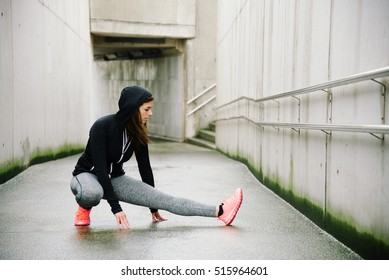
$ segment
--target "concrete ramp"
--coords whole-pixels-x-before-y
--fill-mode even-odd
[[[159,142],[150,145],[151,159],[157,188],[170,194],[216,205],[233,194],[235,188],[242,187],[244,191],[244,199],[241,209],[232,226],[227,227],[217,219],[198,217],[181,217],[164,211],[160,212],[168,221],[156,224],[151,222],[149,209],[121,203],[132,227],[130,230],[119,230],[107,202],[103,201],[93,209],[91,216],[92,221],[90,227],[74,227],[73,221],[77,206],[69,186],[72,171],[78,156],[74,156],[33,166],[0,186],[0,260],[76,260],[80,259],[103,260],[116,259],[129,260],[208,260],[233,260],[237,259],[246,260],[264,259],[271,260],[307,260],[360,259],[359,256],[322,230],[258,182],[244,165],[228,158],[216,151],[183,143]],[[125,165],[126,174],[139,178],[135,158]]]

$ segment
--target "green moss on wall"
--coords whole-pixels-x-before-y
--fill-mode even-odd
[[[6,163],[0,166],[0,184],[1,184],[7,181],[15,176],[24,170],[25,168],[21,162],[13,160],[13,161],[6,162]]]
[[[25,166],[20,160],[12,160],[4,164],[0,165],[0,184],[4,183],[18,174],[27,168],[32,165],[41,163],[65,157],[82,152],[84,148],[78,145],[72,145],[66,144],[57,149],[38,149],[33,153],[31,155],[29,163]]]
[[[277,178],[270,178],[265,175],[260,167],[256,167],[249,163],[247,159],[220,151],[229,157],[241,162],[246,165],[256,178],[264,185],[286,201],[324,230],[357,253],[364,259],[389,259],[389,245],[372,234],[361,232],[356,229],[355,225],[345,222],[346,218],[336,216],[324,211],[322,208],[312,203],[309,199],[296,195],[293,191],[292,181],[290,182],[288,188],[283,187]]]
[[[49,148],[47,149],[41,150],[43,149],[37,149],[31,156],[30,165],[37,164],[57,159],[62,158],[75,154],[82,152],[83,148],[79,146],[66,144],[55,150]]]
[[[375,260],[389,260],[389,245],[383,241],[378,239],[370,233],[363,232],[359,232],[354,226],[349,224],[341,219],[330,214],[326,214],[326,223],[325,230],[335,237],[344,244],[355,251],[362,257],[366,259]]]

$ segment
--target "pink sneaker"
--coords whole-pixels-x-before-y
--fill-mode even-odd
[[[78,226],[86,226],[90,225],[90,213],[92,209],[91,207],[88,211],[88,209],[84,209],[80,205],[76,214],[75,221],[75,225]]]
[[[241,188],[238,188],[232,197],[224,201],[222,205],[223,213],[222,215],[217,218],[221,220],[227,225],[230,225],[233,221],[241,205],[243,198],[243,192]]]

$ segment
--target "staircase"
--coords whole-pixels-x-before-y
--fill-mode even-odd
[[[199,130],[196,136],[191,138],[187,138],[186,141],[188,143],[212,149],[216,149],[215,140],[215,123],[213,122],[209,124],[208,128],[203,129]]]

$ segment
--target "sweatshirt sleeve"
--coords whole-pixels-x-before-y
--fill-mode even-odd
[[[106,198],[111,207],[111,211],[115,214],[118,212],[122,211],[121,207],[115,194],[114,193],[112,184],[109,175],[108,171],[107,152],[107,133],[103,123],[97,122],[91,127],[90,133],[90,144],[91,154],[93,165],[93,171],[97,177],[99,182],[103,188],[104,192],[104,198]]]
[[[146,145],[135,151],[135,154],[138,165],[139,172],[143,182],[153,187],[155,187],[154,183],[154,179],[152,170],[149,157],[148,145]],[[158,209],[151,209],[150,207],[151,212],[154,213],[158,211]]]

